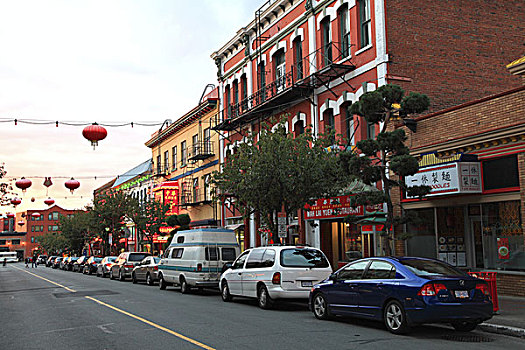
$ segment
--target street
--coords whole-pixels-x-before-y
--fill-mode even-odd
[[[3,322],[0,332],[3,349],[247,349],[382,349],[386,347],[402,349],[408,348],[433,349],[455,348],[470,349],[512,349],[525,348],[521,339],[480,332],[462,333],[453,331],[451,327],[436,325],[416,327],[409,336],[398,336],[391,334],[379,323],[347,319],[332,321],[322,321],[315,319],[305,303],[280,303],[275,310],[266,311],[258,308],[255,301],[237,298],[231,303],[223,303],[218,291],[211,291],[182,295],[177,288],[169,287],[164,291],[142,284],[135,285],[130,282],[113,281],[109,279],[52,269],[40,266],[36,269],[26,268],[21,262],[0,267],[0,307]]]

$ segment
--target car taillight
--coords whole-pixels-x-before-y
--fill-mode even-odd
[[[280,284],[281,282],[281,273],[279,272],[275,272],[273,275],[272,279],[272,283],[275,284]]]
[[[438,283],[428,283],[423,286],[418,293],[418,295],[423,296],[431,296],[436,295],[441,291],[447,291],[447,287],[445,285]]]
[[[106,267],[109,267],[113,264],[110,263],[106,263]]]
[[[202,264],[198,263],[200,264],[197,264],[197,272],[201,272],[202,270]]]
[[[485,295],[490,297],[490,292],[487,284],[481,283],[480,284],[476,284],[476,289],[481,291]]]
[[[158,270],[158,266],[154,266],[153,269],[153,270],[157,271]]]
[[[124,264],[124,268],[132,268],[135,266],[132,264]]]

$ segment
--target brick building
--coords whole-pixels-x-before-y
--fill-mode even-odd
[[[15,217],[12,218],[8,216],[4,217],[0,217],[0,251],[6,251],[17,252],[18,259],[23,259],[25,255],[26,234],[25,230],[24,232],[17,230],[17,225]]]
[[[406,90],[426,93],[431,99],[431,109],[436,111],[520,85],[520,78],[502,74],[504,64],[521,55],[524,9],[521,1],[491,2],[486,0],[437,2],[389,0],[273,0],[264,2],[251,21],[222,47],[211,55],[217,65],[222,108],[214,129],[221,133],[220,148],[222,160],[248,132],[259,133],[262,123],[273,117],[287,118],[287,131],[300,134],[310,125],[314,136],[330,129],[343,136],[336,141],[340,144],[352,145],[359,140],[374,137],[378,130],[349,113],[349,106],[365,92],[389,83],[401,85]],[[291,221],[297,224],[297,229],[290,233],[290,241],[304,242],[323,249],[334,265],[347,260],[349,251],[360,251],[365,255],[380,254],[375,229],[364,231],[359,227],[342,223],[344,214],[310,219],[307,225],[301,214],[289,213]],[[247,247],[261,245],[257,230],[260,222],[255,215],[243,222]],[[239,223],[242,219],[231,200],[224,202],[222,210],[223,224]]]
[[[444,110],[417,118],[417,132],[409,134],[408,144],[412,153],[420,158],[420,170],[415,176],[408,178],[408,182],[424,183],[433,187],[432,192],[423,200],[400,197],[403,210],[417,213],[423,222],[413,225],[408,225],[402,229],[413,237],[405,241],[397,241],[396,250],[397,255],[411,255],[437,258],[464,269],[498,272],[498,288],[500,293],[525,296],[525,181],[525,85],[493,95],[478,99]],[[525,72],[525,59],[520,59],[507,66],[514,74],[523,76]]]

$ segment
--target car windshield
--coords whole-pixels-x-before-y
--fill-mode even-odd
[[[130,254],[128,260],[129,261],[140,261],[144,259],[146,257],[150,255],[148,254],[143,254],[137,253],[139,254]]]
[[[111,262],[115,262],[116,261],[116,257],[111,257],[107,259],[109,260],[107,261]]]
[[[93,259],[95,260],[93,261],[97,262],[101,262],[102,260],[102,258],[98,257]]]
[[[160,258],[158,257],[154,257],[153,259],[155,264],[159,264],[160,262]]]
[[[315,249],[294,248],[290,249],[285,249],[281,251],[281,266],[288,267],[315,267],[324,268],[329,267],[329,264],[323,253],[320,251]]]
[[[400,262],[418,277],[433,276],[465,276],[466,274],[460,270],[454,268],[444,263],[437,261],[418,259],[404,259]]]

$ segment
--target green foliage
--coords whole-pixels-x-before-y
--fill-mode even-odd
[[[293,213],[300,209],[313,198],[320,198],[335,195],[341,189],[350,182],[349,174],[343,171],[338,150],[327,151],[326,145],[334,142],[324,135],[316,140],[312,139],[310,132],[306,132],[294,138],[291,134],[287,134],[283,123],[278,123],[273,132],[267,128],[262,130],[256,145],[253,135],[249,136],[246,142],[240,144],[235,153],[227,157],[221,173],[215,172],[213,178],[214,183],[221,193],[231,195],[235,197],[240,208],[245,208],[245,216],[254,211],[260,212],[262,221],[268,225],[272,233],[276,234],[276,226],[273,216],[283,208],[288,213]],[[274,235],[274,241],[278,241]]]
[[[408,154],[409,150],[404,143],[407,138],[404,129],[397,129],[391,132],[383,132],[377,135],[377,141],[379,145],[378,150],[380,150],[388,153],[392,153],[397,155],[404,154]]]
[[[69,246],[68,242],[62,233],[52,232],[39,237],[38,238],[38,242],[49,255],[58,255],[65,251],[69,250]]]
[[[404,113],[404,115],[421,113],[425,111],[429,108],[430,104],[430,99],[426,95],[414,92],[410,92],[409,95],[404,97],[401,103],[401,108]]]
[[[171,215],[167,217],[167,224],[169,227],[173,227],[180,226],[180,223],[178,219],[178,215]]]
[[[424,196],[429,194],[431,189],[429,186],[419,185],[415,186],[411,186],[406,188],[407,196],[412,197],[416,197],[421,198]]]
[[[167,224],[171,227],[176,227],[170,233],[168,241],[164,244],[163,248],[164,250],[170,245],[174,235],[179,231],[187,230],[190,229],[189,225],[191,221],[190,215],[186,214],[181,214],[179,215],[172,215],[168,216],[167,220]]]
[[[92,236],[89,229],[91,218],[90,213],[86,212],[78,212],[72,216],[60,216],[58,224],[59,233],[63,238],[57,238],[57,242],[61,242],[62,239],[64,243],[63,251],[68,251],[74,254],[81,255],[85,242],[89,240]]]
[[[380,93],[383,99],[383,107],[390,108],[392,104],[396,103],[397,104],[401,102],[403,98],[404,91],[401,87],[396,85],[389,84],[379,87],[376,91]]]
[[[377,141],[373,139],[366,139],[358,142],[357,142],[356,146],[361,150],[363,154],[369,157],[375,156],[380,149],[380,145],[379,145],[378,141]]]
[[[165,205],[158,201],[152,200],[147,202],[141,203],[135,198],[129,198],[128,209],[125,215],[128,219],[132,220],[138,233],[139,233],[141,241],[148,241],[151,245],[153,242],[153,234],[160,234],[160,228],[166,224],[166,213],[169,209],[169,205]]]
[[[416,174],[419,168],[417,159],[412,156],[408,154],[402,154],[404,155],[395,156],[391,158],[390,163],[390,170],[397,174],[401,176],[408,176]]]

